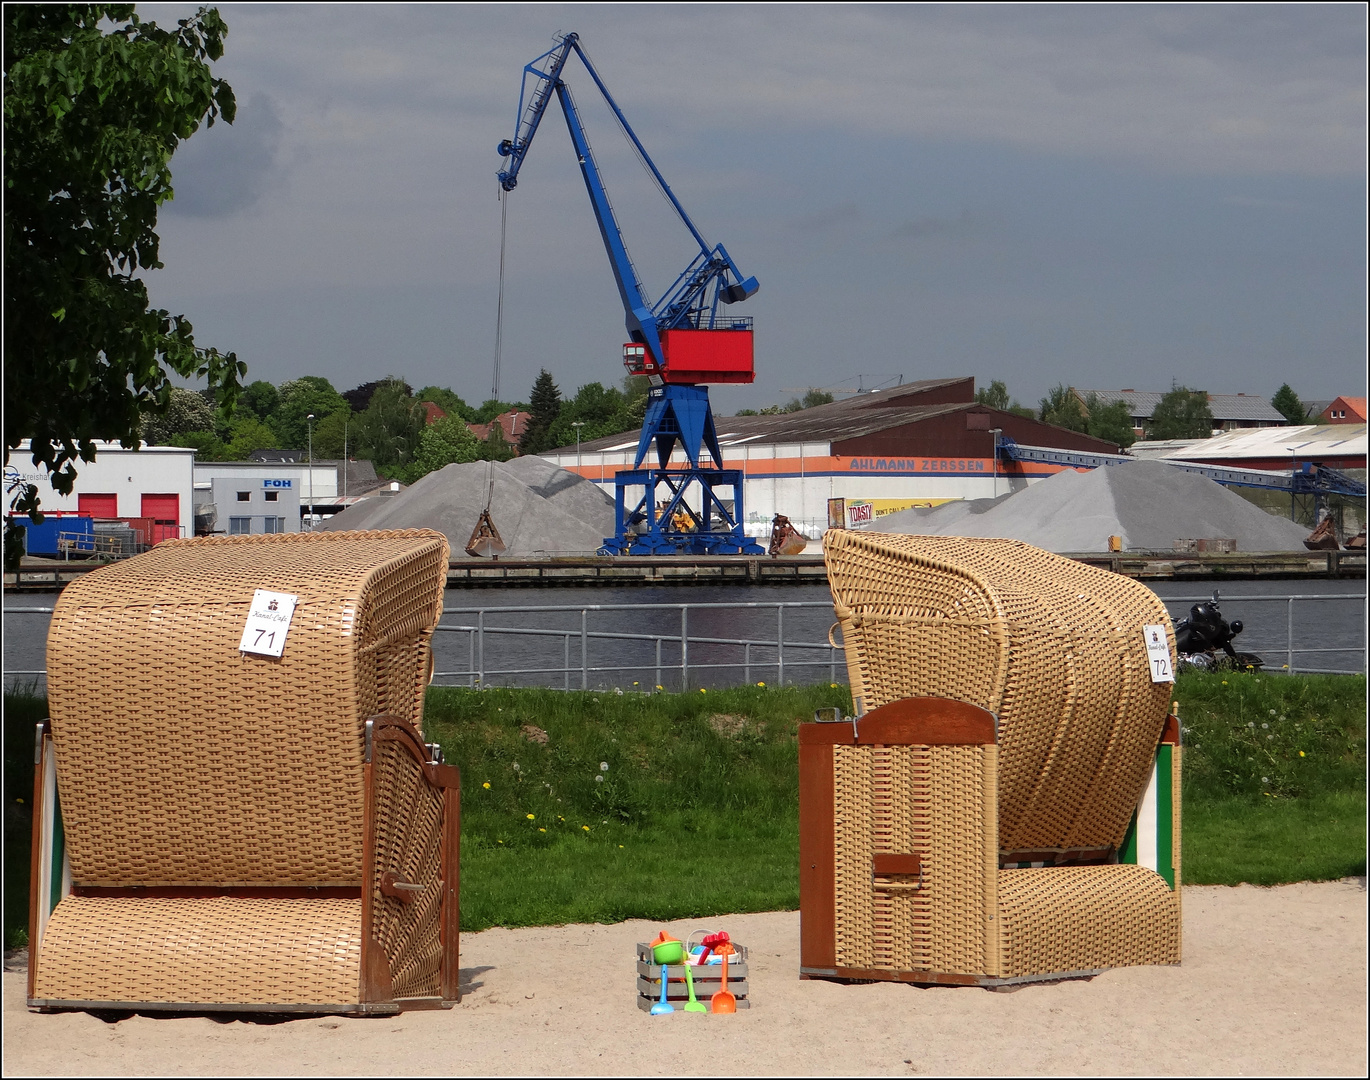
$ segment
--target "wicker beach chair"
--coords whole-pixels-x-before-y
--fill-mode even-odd
[[[348,1013],[387,1013],[406,1007],[448,1007],[457,1000],[459,776],[422,736],[423,695],[432,671],[430,636],[440,614],[450,551],[440,532],[408,530],[253,536],[166,541],[144,555],[101,569],[68,586],[55,605],[48,641],[49,720],[40,727],[36,771],[28,1000],[30,1007]],[[257,589],[296,597],[279,657],[239,650]]]
[[[830,530],[823,541],[857,717],[800,728],[801,868],[801,974],[812,977],[988,985],[1090,974],[1114,966],[1180,962],[1179,726],[1169,711],[1172,683],[1154,681],[1142,627],[1160,626],[1173,658],[1173,635],[1166,609],[1149,589],[1129,579],[1008,540],[887,535]]]

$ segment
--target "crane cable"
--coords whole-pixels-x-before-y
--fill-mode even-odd
[[[508,193],[501,191],[499,196],[501,204],[501,223],[496,332],[493,364],[491,400],[495,402],[499,402],[501,360],[502,356],[502,335],[505,280]],[[488,516],[493,496],[493,459],[487,459],[487,500],[484,510]],[[498,415],[494,421],[498,422]]]

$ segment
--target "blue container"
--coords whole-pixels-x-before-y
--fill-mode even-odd
[[[74,540],[72,550],[80,552],[91,552],[95,551],[93,522],[90,517],[70,516],[47,514],[42,524],[25,523],[25,549],[27,554],[35,556],[58,556],[61,552],[59,538]]]

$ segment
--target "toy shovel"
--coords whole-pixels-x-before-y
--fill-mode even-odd
[[[661,970],[661,990],[660,1001],[652,1006],[650,1010],[650,1015],[658,1015],[674,1013],[675,1009],[673,1005],[667,1001],[668,969],[663,963]]]
[[[728,957],[734,950],[730,944],[725,944],[716,950],[722,957],[722,988],[712,996],[710,1004],[712,1013],[736,1013],[736,997],[727,990],[728,966]]]
[[[695,1013],[707,1013],[710,1009],[697,998],[690,964],[686,963],[684,967],[685,976],[687,984],[689,1000],[684,1006],[684,1011]]]

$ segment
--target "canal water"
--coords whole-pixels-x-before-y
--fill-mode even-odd
[[[571,688],[690,689],[756,683],[846,682],[843,655],[827,643],[834,618],[826,585],[740,585],[451,589],[446,593],[444,618],[435,639],[436,683],[458,685],[541,685]],[[1245,622],[1237,647],[1261,656],[1269,669],[1364,671],[1366,662],[1366,585],[1364,580],[1155,582],[1152,586],[1178,621],[1194,601],[1218,588],[1223,616]],[[14,609],[52,607],[55,593],[6,594],[3,661],[6,687],[34,682],[43,668],[48,616]],[[688,650],[682,659],[682,604],[693,605],[684,616]]]

